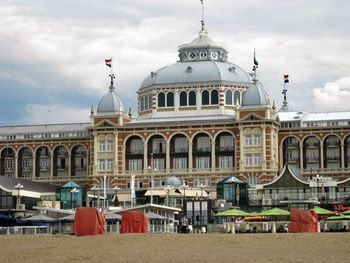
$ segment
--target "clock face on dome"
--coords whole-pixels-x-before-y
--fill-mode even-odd
[[[218,58],[217,57],[217,53],[218,52],[215,51],[211,52],[211,57],[214,59]]]
[[[203,59],[207,57],[207,52],[203,51],[201,52],[200,53],[200,57]]]
[[[196,57],[196,54],[193,52],[190,53],[190,58],[193,59]]]

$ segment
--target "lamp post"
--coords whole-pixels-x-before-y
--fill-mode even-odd
[[[93,192],[93,197],[92,201],[93,207],[97,207],[96,206],[95,204],[94,206],[94,199],[96,197],[95,193],[97,188],[95,184],[92,188]],[[96,204],[96,201],[95,203]]]
[[[185,206],[186,194],[186,190],[189,186],[184,182],[183,187],[184,192],[183,201],[183,213],[185,216]]]
[[[204,185],[202,184],[200,185],[201,191],[200,206],[200,225],[202,225],[202,203],[203,191]]]
[[[155,177],[154,173],[158,170],[155,168],[153,168],[153,153],[151,157],[152,162],[151,166],[148,167],[148,170],[149,168],[152,172],[151,177],[151,198],[150,202],[152,206],[153,203],[153,195],[154,179],[154,175]]]
[[[20,197],[20,189],[24,188],[23,187],[23,184],[22,186],[19,182],[16,186],[15,184],[15,189],[17,189],[17,196],[18,194],[17,199],[17,203],[18,209],[20,204],[21,204]]]
[[[115,207],[116,202],[116,198],[118,201],[119,203],[119,200],[117,194],[118,190],[119,190],[121,189],[117,186],[119,185],[117,185],[113,188],[115,191],[114,205]]]
[[[169,206],[169,196],[170,188],[169,184],[166,188],[166,206]]]
[[[323,179],[323,177],[318,174],[316,176],[317,190],[317,199],[320,203],[319,194],[319,184]]]
[[[73,210],[72,200],[73,202],[72,198],[72,194],[73,194],[73,198],[77,192],[78,194],[79,192],[80,191],[76,188],[73,188],[71,191],[71,207]]]

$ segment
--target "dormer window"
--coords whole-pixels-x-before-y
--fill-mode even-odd
[[[191,60],[192,59],[195,59],[196,55],[196,53],[195,52],[191,52],[189,56]]]
[[[152,78],[157,74],[155,72],[151,72],[151,78]]]
[[[187,73],[192,73],[193,68],[190,66],[188,66],[186,70]]]
[[[231,73],[235,72],[236,68],[233,66],[231,67],[228,68],[228,69]]]
[[[207,56],[207,52],[203,51],[199,53],[201,54],[200,55],[201,59],[205,59]]]

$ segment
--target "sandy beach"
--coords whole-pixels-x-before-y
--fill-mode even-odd
[[[108,234],[97,236],[80,236],[46,235],[36,236],[32,235],[24,236],[0,236],[0,242],[1,262],[19,262],[23,263],[36,262],[73,262],[77,263],[84,262],[215,262],[281,262],[285,263],[292,262],[328,262],[349,262],[349,253],[350,233],[344,233],[266,234],[224,234],[217,233],[213,234]]]

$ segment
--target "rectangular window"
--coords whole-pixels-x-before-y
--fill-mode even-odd
[[[111,171],[113,170],[113,159],[107,159],[106,166],[106,170]]]
[[[187,158],[174,158],[173,161],[173,165],[174,169],[187,169]]]
[[[132,171],[137,171],[142,170],[142,159],[132,159],[130,160],[129,161],[129,170]]]
[[[164,168],[164,158],[154,158],[153,161],[154,169],[163,170]]]
[[[188,142],[187,138],[183,137],[179,138],[176,138],[175,141],[175,152],[188,152]]]
[[[210,157],[197,157],[196,160],[196,168],[200,169],[209,168],[210,166]]]
[[[207,135],[206,137],[198,137],[197,142],[197,147],[198,151],[205,151],[209,152],[211,147],[210,143],[211,145],[210,139]]]
[[[99,141],[99,150],[100,152],[104,152],[105,150],[105,142],[106,141],[103,140]]]
[[[104,171],[105,169],[105,159],[99,159],[99,171]]]
[[[107,143],[107,151],[113,151],[113,140],[108,140]]]
[[[254,166],[260,166],[261,164],[261,155],[259,153],[255,153],[257,154],[254,154]]]
[[[246,166],[252,166],[252,154],[247,154],[245,155],[246,157]]]
[[[245,145],[247,146],[251,146],[252,144],[252,135],[248,134],[246,135],[245,136]]]
[[[255,134],[254,137],[254,144],[255,146],[259,146],[260,145],[260,141],[261,135],[259,134]]]
[[[233,166],[233,157],[231,156],[219,156],[219,168],[232,168]]]

